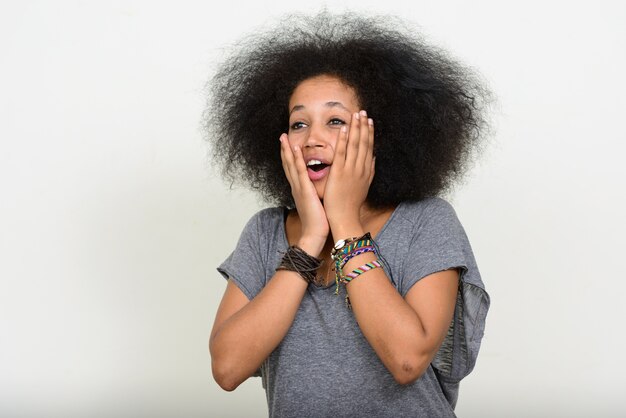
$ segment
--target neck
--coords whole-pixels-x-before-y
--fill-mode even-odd
[[[367,203],[364,203],[361,207],[359,211],[359,219],[362,224],[364,224],[374,216],[378,213],[380,212],[380,210],[376,210],[371,208]]]
[[[372,235],[376,235],[378,231],[387,220],[395,208],[394,206],[379,208],[374,208],[364,202],[359,211],[359,221],[364,229],[372,233]],[[325,251],[331,249],[334,243],[332,234],[329,234],[325,247]]]

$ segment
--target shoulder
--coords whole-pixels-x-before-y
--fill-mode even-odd
[[[263,259],[267,259],[270,255],[282,246],[285,239],[284,223],[285,207],[271,207],[259,210],[249,219],[242,232],[239,240],[247,242],[258,251]]]
[[[283,221],[286,208],[278,206],[276,207],[271,207],[262,209],[257,212],[253,215],[253,218],[256,218],[259,223],[270,223],[281,222]]]
[[[407,201],[402,203],[402,208],[400,216],[417,228],[424,225],[434,223],[436,224],[457,223],[458,219],[455,209],[448,201],[440,197],[431,197],[416,201]]]
[[[284,220],[285,207],[271,207],[262,209],[253,214],[247,223],[246,228],[247,229],[255,228],[261,231],[269,229],[274,228]]]

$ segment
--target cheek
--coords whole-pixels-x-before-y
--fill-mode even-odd
[[[338,138],[336,135],[329,141],[329,146],[333,153],[333,156],[336,149]]]
[[[296,145],[300,146],[302,149],[302,146],[304,142],[303,135],[301,134],[288,133],[289,144],[290,143],[292,147],[292,148]]]

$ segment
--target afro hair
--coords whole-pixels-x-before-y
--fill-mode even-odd
[[[376,171],[366,201],[373,207],[395,206],[402,201],[415,201],[447,192],[466,172],[481,146],[487,126],[484,109],[489,102],[490,92],[475,72],[452,59],[445,51],[425,43],[419,33],[395,16],[367,16],[355,14],[333,14],[323,11],[313,15],[294,14],[281,17],[280,24],[251,34],[234,44],[209,81],[209,101],[204,113],[203,123],[211,151],[211,157],[218,165],[224,178],[235,184],[243,184],[258,192],[268,203],[294,207],[290,186],[282,169],[279,136],[288,130],[288,101],[296,86],[304,80],[322,74],[336,76],[355,90],[361,106],[376,123],[375,141]]]

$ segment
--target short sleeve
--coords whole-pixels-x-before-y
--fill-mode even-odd
[[[226,279],[230,278],[245,295],[251,301],[263,288],[265,281],[265,271],[263,259],[261,251],[263,247],[261,244],[261,223],[260,221],[261,213],[257,213],[246,224],[242,232],[235,248],[229,256],[217,268],[218,272]]]
[[[487,312],[490,304],[490,299],[482,281],[468,238],[452,206],[442,198],[429,199],[428,205],[415,220],[414,226],[399,288],[403,297],[416,282],[433,273],[453,268],[459,268],[460,280],[453,320],[444,341],[432,363],[440,379],[452,384],[457,383],[471,372],[475,365],[484,331]]]

